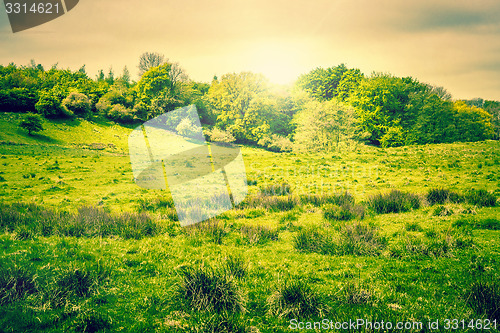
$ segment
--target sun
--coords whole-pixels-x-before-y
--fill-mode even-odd
[[[294,82],[300,73],[301,65],[301,52],[297,48],[297,46],[289,43],[265,41],[261,41],[255,45],[248,54],[249,66],[249,70],[256,73],[261,73],[267,77],[271,83],[278,84],[289,84]]]

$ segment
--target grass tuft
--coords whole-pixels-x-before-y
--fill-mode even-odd
[[[319,316],[323,311],[324,307],[317,291],[313,289],[310,285],[303,280],[294,279],[290,281],[285,280],[267,300],[268,312],[270,315],[284,318],[295,318]]]
[[[374,211],[379,214],[395,213],[406,212],[411,210],[420,208],[421,204],[420,199],[417,195],[397,190],[393,190],[386,194],[378,194],[369,198],[369,207]]]

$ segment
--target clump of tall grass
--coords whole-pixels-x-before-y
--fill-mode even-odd
[[[268,313],[273,316],[287,318],[315,317],[320,315],[324,312],[325,307],[317,291],[309,284],[303,280],[294,279],[292,280],[286,280],[278,286],[276,291],[267,299]]]
[[[392,190],[391,192],[384,194],[380,194],[380,193],[369,198],[368,203],[369,207],[374,211],[379,214],[395,213],[406,212],[411,210],[420,208],[421,204],[420,199],[417,195],[410,193],[397,190]]]
[[[442,205],[448,200],[450,191],[448,189],[440,188],[433,188],[428,191],[428,192],[426,196],[427,202],[431,205],[439,204]]]
[[[264,196],[287,196],[292,194],[292,190],[290,185],[286,183],[281,183],[279,184],[274,184],[266,186],[260,188],[260,194]]]
[[[496,206],[497,199],[494,193],[492,193],[484,189],[469,189],[465,194],[465,199],[467,203],[475,205],[481,207],[492,207]]]
[[[331,236],[323,231],[321,231],[317,228],[305,228],[300,230],[294,235],[293,242],[294,248],[301,252],[310,252],[321,253],[326,254],[331,252],[330,248],[332,244]]]
[[[500,321],[500,283],[497,281],[491,281],[487,282],[478,280],[473,282],[471,286],[468,289],[467,303],[478,316],[484,316],[493,321],[493,320]]]
[[[434,232],[426,238],[410,235],[405,235],[395,243],[389,247],[389,255],[392,257],[402,258],[419,257],[429,257],[433,258],[453,256],[454,252],[473,246],[473,240],[468,230],[466,229],[456,229],[454,230],[448,230],[441,232]]]
[[[240,231],[247,243],[252,245],[257,244],[263,244],[269,241],[273,241],[278,240],[279,233],[277,229],[272,229],[265,226],[260,225],[256,226],[250,225],[245,225],[240,228]]]
[[[182,280],[177,286],[175,297],[187,308],[199,311],[237,313],[241,313],[245,311],[245,301],[242,293],[238,288],[232,276],[226,273],[224,270],[216,269],[206,263],[199,266],[185,266],[180,268],[180,272]]]
[[[300,196],[300,200],[302,204],[311,204],[314,206],[319,207],[324,205],[331,204],[340,206],[347,205],[355,205],[355,199],[348,191],[341,193],[328,193],[316,194],[304,195]]]
[[[154,212],[160,209],[169,208],[175,208],[175,206],[173,200],[171,196],[157,196],[157,197],[150,199],[152,198],[140,198],[138,201],[138,211],[141,212],[146,211],[150,211]]]
[[[188,226],[183,228],[183,232],[191,237],[195,238],[199,238],[206,237],[211,241],[216,244],[222,244],[224,237],[228,234],[223,223],[217,219],[213,218],[208,220]]]
[[[290,195],[282,196],[271,196],[259,194],[260,195],[247,196],[240,206],[240,208],[260,208],[268,210],[273,212],[288,211],[293,209],[298,204],[297,200],[294,196]]]
[[[372,225],[355,222],[353,223],[342,226],[340,230],[340,235],[336,251],[336,254],[341,255],[379,255],[381,251],[386,247],[387,243],[386,238],[380,236],[376,227]]]
[[[248,268],[248,264],[243,257],[244,256],[238,255],[234,255],[230,254],[230,256],[229,254],[223,263],[222,262],[222,267],[226,274],[232,276],[236,278],[243,278],[247,273]]]
[[[340,295],[340,301],[349,304],[368,304],[372,299],[372,293],[368,290],[363,288],[357,284],[353,282],[347,282],[342,288]]]
[[[37,234],[41,236],[58,235],[72,236],[79,237],[104,237],[113,235],[128,238],[133,238],[138,239],[147,236],[155,235],[161,232],[160,225],[152,217],[145,213],[132,213],[126,212],[119,214],[112,214],[99,207],[89,206],[83,206],[78,209],[76,213],[46,209],[33,203],[27,204],[21,203],[8,204],[0,204],[0,228],[7,231],[14,231],[20,239],[34,238]]]
[[[353,205],[349,203],[346,203],[340,206],[333,204],[327,204],[322,208],[323,212],[323,217],[328,220],[344,221],[348,221],[356,218],[363,219],[365,215],[365,210],[363,206],[359,205]]]
[[[33,294],[38,292],[37,276],[35,272],[26,267],[8,264],[4,262],[1,262],[0,269],[0,305],[8,304],[21,299],[28,295]]]
[[[314,228],[303,229],[297,232],[293,240],[294,246],[298,251],[305,252],[312,252],[333,255],[379,255],[382,250],[386,247],[387,241],[384,237],[380,236],[376,228],[372,225],[355,222],[354,223],[345,225],[341,227],[339,233],[336,237],[328,232]]]
[[[61,271],[54,277],[54,281],[50,284],[49,289],[45,296],[52,307],[56,308],[68,306],[74,303],[74,300],[78,298],[86,298],[95,293],[102,282],[110,276],[111,270],[108,266],[100,264],[94,265],[86,265],[82,267],[72,268],[65,269]]]

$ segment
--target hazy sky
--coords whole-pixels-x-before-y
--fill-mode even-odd
[[[0,64],[28,64],[31,58],[48,68],[57,62],[60,68],[78,69],[85,63],[88,74],[94,78],[101,67],[106,73],[111,65],[118,76],[126,64],[136,80],[139,55],[147,50],[165,54],[171,61],[179,62],[193,80],[210,82],[213,76],[234,72],[247,71],[261,72],[273,82],[286,83],[319,66],[328,67],[344,63],[349,67],[359,68],[366,74],[376,71],[389,72],[398,76],[413,76],[421,81],[445,87],[456,99],[477,97],[500,100],[500,0],[277,0],[176,0],[151,0],[147,1],[115,0],[82,0],[75,8],[62,17],[32,29],[12,34],[4,8],[0,12]]]

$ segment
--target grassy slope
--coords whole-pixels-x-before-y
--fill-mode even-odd
[[[303,207],[293,210],[293,214],[252,211],[228,212],[221,221],[228,234],[219,245],[209,237],[184,233],[133,240],[60,237],[41,237],[31,240],[17,240],[14,234],[5,233],[0,237],[1,259],[14,258],[20,265],[32,265],[39,270],[49,266],[63,268],[99,261],[112,268],[112,278],[104,283],[100,295],[95,295],[79,304],[80,309],[57,321],[58,311],[30,310],[19,305],[3,308],[4,314],[24,312],[27,319],[39,317],[48,330],[78,329],[78,320],[94,316],[92,308],[108,317],[113,330],[135,331],[153,329],[164,331],[183,330],[183,325],[195,326],[201,319],[192,313],[188,315],[171,304],[174,285],[180,281],[179,266],[204,261],[215,263],[231,253],[241,253],[249,264],[249,275],[237,283],[246,294],[248,311],[242,319],[246,326],[258,327],[262,332],[287,331],[288,321],[266,315],[266,299],[273,291],[279,281],[295,276],[309,282],[319,290],[333,310],[325,317],[342,320],[371,317],[386,320],[416,320],[476,317],[466,303],[466,282],[473,255],[492,261],[488,269],[499,269],[496,259],[500,253],[499,231],[473,230],[475,247],[454,253],[450,257],[397,259],[384,255],[379,257],[347,255],[337,256],[298,252],[293,246],[294,228],[284,226],[289,219],[295,227],[309,225],[335,232],[336,226],[322,219],[321,208]],[[132,211],[137,209],[139,199],[155,198],[164,194],[159,191],[144,191],[133,184],[129,160],[126,154],[128,129],[108,123],[73,122],[69,124],[62,122],[46,123],[42,133],[32,138],[16,127],[17,115],[0,113],[0,175],[6,180],[0,183],[1,202],[32,201],[54,208],[74,210],[84,204],[100,205],[111,210]],[[296,194],[315,193],[348,190],[360,201],[372,194],[398,188],[424,195],[429,188],[441,186],[461,191],[472,186],[500,193],[500,180],[497,173],[500,162],[500,146],[498,142],[480,142],[383,149],[360,147],[357,152],[321,154],[277,154],[245,147],[243,151],[249,179],[257,181],[257,186],[251,186],[251,192],[257,192],[257,187],[284,182],[290,183]],[[425,207],[408,213],[368,216],[367,222],[377,225],[392,245],[408,236],[423,237],[427,230],[449,231],[452,222],[462,217],[458,204],[450,216],[432,216],[433,207]],[[349,280],[368,289],[375,300],[368,305],[339,305],[336,299]],[[265,225],[271,228],[282,228],[277,241],[269,241],[262,244],[249,244],[238,231],[240,225]],[[477,208],[476,219],[498,217],[500,208]],[[103,150],[86,149],[93,143],[103,144],[114,143]],[[406,231],[406,224],[415,222],[421,227],[421,231]]]

